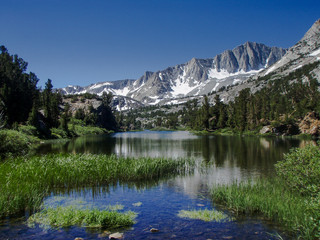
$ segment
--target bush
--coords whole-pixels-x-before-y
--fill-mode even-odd
[[[29,136],[22,132],[19,132],[15,130],[9,130],[5,129],[7,130],[0,130],[0,159],[3,158],[7,157],[10,155],[14,156],[27,154],[30,150],[32,145],[39,142],[39,139],[33,136]]]
[[[50,131],[51,129],[51,134],[53,138],[61,139],[62,138],[68,138],[68,136],[67,131],[66,133],[63,129],[59,128],[51,128]]]
[[[316,197],[320,192],[320,150],[318,146],[308,145],[304,148],[295,148],[290,151],[290,153],[286,154],[283,161],[279,162],[275,165],[278,176],[283,180],[292,191],[296,191],[303,195]]]
[[[37,128],[33,126],[27,125],[21,125],[18,127],[18,131],[27,135],[32,136],[38,136],[39,134]]]

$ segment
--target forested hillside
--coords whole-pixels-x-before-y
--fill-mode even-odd
[[[53,89],[52,80],[48,79],[43,90],[37,87],[38,79],[35,73],[27,72],[27,65],[29,64],[17,55],[11,55],[5,47],[1,45],[0,52],[0,127],[10,129],[18,129],[20,125],[26,125],[34,127],[38,133],[38,136],[46,138],[53,137],[52,132],[59,132],[59,128],[67,135],[72,135],[72,129],[69,128],[68,124],[72,123],[72,118],[76,117],[80,120],[85,120],[86,125],[97,126],[110,130],[116,130],[117,128],[114,116],[110,105],[112,98],[112,94],[105,94],[100,97],[93,96],[99,100],[99,105],[95,108],[90,108],[86,111],[83,111],[83,119],[81,116],[81,109],[77,116],[72,115],[71,103],[64,100],[61,94]],[[82,99],[93,98],[87,94]]]

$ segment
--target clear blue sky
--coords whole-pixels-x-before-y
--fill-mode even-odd
[[[17,54],[29,63],[28,70],[34,72],[40,79],[38,86],[43,86],[48,78],[52,79],[54,87],[63,87],[71,84],[84,86],[101,81],[108,81],[139,78],[146,70],[153,71],[162,70],[169,66],[187,62],[192,58],[211,58],[227,49],[231,49],[248,41],[263,43],[270,46],[289,47],[296,43],[320,16],[320,0],[283,1],[279,0],[157,0],[0,0],[0,45],[5,45],[11,54]]]

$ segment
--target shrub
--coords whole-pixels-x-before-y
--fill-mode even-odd
[[[320,150],[318,146],[308,145],[304,148],[295,148],[290,151],[290,153],[286,154],[283,161],[279,162],[275,165],[278,176],[281,178],[292,191],[297,191],[303,195],[312,196],[317,196],[320,192]]]
[[[0,158],[4,158],[10,155],[16,156],[19,155],[23,155],[27,154],[30,150],[32,146],[32,144],[39,142],[39,139],[33,136],[29,136],[22,132],[19,132],[15,130],[9,130],[5,129],[7,130],[0,130]]]
[[[68,134],[62,129],[58,128],[51,128],[50,131],[51,129],[51,133],[52,137],[60,139],[63,138],[68,138]]]

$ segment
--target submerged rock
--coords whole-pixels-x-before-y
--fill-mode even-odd
[[[108,236],[110,236],[108,235],[112,233],[108,231],[104,231],[104,232],[98,235],[98,238],[104,238]]]
[[[113,239],[122,239],[123,237],[123,233],[115,232],[117,233],[110,234],[109,237],[110,240]]]

